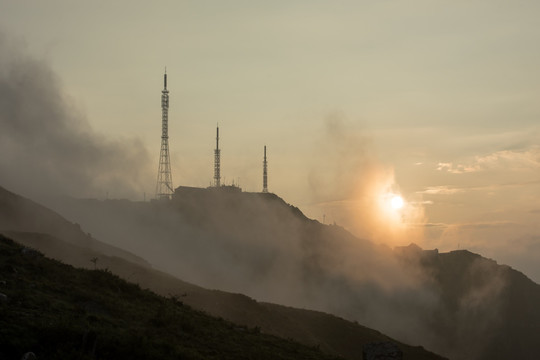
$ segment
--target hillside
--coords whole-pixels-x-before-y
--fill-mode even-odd
[[[0,186],[0,230],[4,231],[17,231],[41,233],[56,237],[64,240],[70,243],[100,252],[107,255],[121,257],[145,266],[150,264],[143,259],[121,249],[96,240],[88,233],[84,233],[79,224],[70,222],[63,217],[47,208],[35,202],[10,192]]]
[[[491,359],[508,359],[512,358],[533,359],[538,356],[533,350],[535,345],[540,341],[540,286],[532,281],[523,274],[505,265],[499,265],[494,261],[465,250],[454,251],[447,253],[440,253],[432,251],[424,251],[415,245],[396,249],[399,257],[410,267],[423,269],[423,273],[431,274],[427,281],[430,287],[436,290],[442,305],[428,315],[433,335],[441,339],[441,352],[452,358]]]
[[[536,359],[533,348],[540,340],[538,329],[538,309],[530,305],[530,299],[537,300],[538,285],[518,272],[477,255],[472,257],[466,252],[443,254],[433,251],[420,251],[424,256],[407,258],[407,254],[357,238],[338,226],[327,226],[306,218],[299,210],[272,194],[231,193],[199,189],[194,191],[178,192],[172,202],[134,203],[127,201],[67,200],[56,205],[59,212],[67,214],[104,241],[142,256],[156,267],[175,276],[206,287],[245,294],[258,300],[326,312],[376,329],[405,343],[418,344],[449,357],[465,359],[505,359],[518,354],[524,359]]]
[[[185,305],[177,298],[163,298],[118,278],[107,271],[77,269],[46,258],[37,252],[20,246],[0,235],[0,265],[2,281],[2,298],[0,302],[0,357],[17,359],[30,350],[41,359],[55,358],[70,359],[104,359],[111,358],[134,359],[164,359],[169,358],[204,359],[334,359],[315,348],[310,348],[291,341],[263,334],[256,328],[240,327],[229,322],[196,311]]]
[[[109,256],[87,247],[78,245],[48,234],[34,232],[14,231],[3,231],[18,242],[42,252],[47,256],[78,267],[105,269],[121,277],[164,296],[177,295],[182,302],[200,310],[250,328],[260,328],[261,332],[293,339],[309,346],[315,346],[328,353],[343,356],[349,359],[357,359],[362,350],[362,346],[371,342],[392,341],[398,343],[406,358],[423,359],[440,359],[442,358],[419,347],[413,347],[393,340],[379,332],[325,313],[292,308],[274,304],[257,302],[243,295],[214,290],[209,290],[180,280],[168,274],[116,256]],[[10,199],[18,199],[27,206],[33,202],[11,193]],[[57,216],[62,220],[51,227],[71,226],[70,222]],[[131,204],[128,202],[111,202],[115,204]],[[95,264],[90,261],[94,258],[98,259]],[[13,207],[15,202],[11,201],[9,206]],[[29,213],[33,214],[35,210],[29,209]],[[44,212],[45,208],[37,206]]]
[[[164,296],[175,296],[187,305],[217,317],[223,318],[236,324],[253,328],[259,328],[261,332],[297,341],[308,346],[317,347],[327,353],[342,356],[348,359],[357,359],[364,345],[368,343],[390,341],[398,344],[406,358],[423,359],[443,359],[438,356],[419,347],[410,346],[399,342],[379,332],[340,318],[320,312],[294,308],[268,303],[260,303],[244,295],[206,289],[182,281],[162,272],[135,264],[120,258],[111,257],[59,240],[48,235],[33,233],[9,233],[20,243],[31,248],[40,250],[49,256],[75,266],[94,270],[94,265],[90,260],[98,257],[97,268],[106,270],[121,277]]]

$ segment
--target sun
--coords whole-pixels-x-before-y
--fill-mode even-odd
[[[404,201],[402,197],[398,195],[396,195],[391,198],[391,205],[392,209],[397,210],[401,209],[404,205]]]

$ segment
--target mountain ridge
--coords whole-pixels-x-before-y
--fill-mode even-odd
[[[469,252],[439,253],[433,250],[423,250],[416,246],[394,250],[358,239],[339,227],[324,225],[296,214],[294,208],[278,197],[263,197],[251,194],[238,196],[232,194],[222,195],[208,192],[206,200],[177,202],[134,203],[127,201],[70,200],[59,213],[68,211],[75,220],[93,232],[104,231],[96,237],[140,254],[149,254],[146,258],[152,263],[152,254],[165,263],[169,255],[176,263],[162,265],[161,271],[199,277],[235,293],[243,293],[260,300],[260,295],[284,299],[276,302],[291,306],[320,310],[376,328],[406,343],[421,344],[451,358],[474,359],[503,359],[516,356],[526,359],[535,359],[535,354],[530,350],[538,340],[538,311],[533,305],[540,300],[538,293],[539,286],[514,270]],[[242,319],[242,306],[231,310],[229,316]],[[239,304],[249,304],[248,298],[237,298]],[[218,311],[209,301],[207,311]],[[225,308],[227,294],[220,306]],[[211,196],[221,196],[216,202]],[[195,295],[187,293],[186,300]],[[130,239],[129,243],[122,243],[123,239]]]
[[[525,304],[526,300],[514,298],[508,290],[512,287],[513,270],[465,252],[439,253],[433,250],[421,250],[422,258],[412,256],[408,261],[402,251],[357,238],[338,226],[325,225],[307,218],[276,195],[267,196],[255,193],[228,193],[213,189],[199,189],[190,194],[180,192],[157,212],[149,209],[160,205],[137,205],[137,209],[128,202],[114,204],[104,201],[73,201],[65,207],[78,222],[87,223],[94,233],[91,220],[100,225],[103,232],[97,237],[121,247],[122,238],[109,234],[119,234],[119,227],[130,240],[129,251],[154,251],[145,249],[146,240],[152,233],[164,251],[156,253],[157,263],[149,256],[145,258],[164,271],[206,287],[247,294],[257,300],[322,311],[374,328],[406,343],[419,344],[451,358],[474,359],[504,359],[510,357],[535,358],[529,350],[540,338],[513,324],[512,313],[527,309],[523,322],[535,330],[538,325],[537,310]],[[535,294],[538,285],[528,279],[520,280],[521,292]],[[166,260],[169,253],[179,264]],[[90,219],[94,213],[100,214],[99,218]],[[457,279],[470,279],[470,283]]]
[[[149,266],[148,262],[143,259],[121,249],[105,243],[96,240],[88,233],[84,233],[79,224],[70,222],[56,212],[38,203],[24,197],[15,194],[5,189],[0,186],[0,228],[4,231],[18,231],[46,233],[66,240],[91,249],[95,249],[106,254],[120,256],[142,265]]]
[[[442,358],[419,347],[412,347],[393,340],[379,332],[328,314],[313,311],[297,309],[274,304],[258,302],[244,295],[229,293],[217,290],[208,290],[181,280],[152,268],[133,263],[120,257],[113,257],[105,255],[96,250],[69,242],[52,235],[33,232],[10,231],[6,234],[28,247],[35,248],[49,256],[78,267],[105,269],[124,278],[139,284],[165,296],[175,296],[183,302],[197,309],[205,311],[211,315],[221,317],[238,324],[252,328],[260,328],[262,332],[296,340],[309,346],[315,346],[328,353],[344,356],[350,359],[356,359],[361,353],[363,345],[371,342],[392,341],[398,344],[406,355],[419,359],[440,359]],[[332,331],[339,333],[346,331],[347,336],[331,336]],[[98,259],[95,264],[90,261],[94,258]],[[72,224],[63,220],[63,224]]]

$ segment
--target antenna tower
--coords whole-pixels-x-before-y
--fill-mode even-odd
[[[264,152],[263,171],[263,188],[262,192],[265,193],[269,192],[268,191],[267,176],[267,165],[266,148],[266,144],[264,147]]]
[[[156,199],[170,199],[173,192],[172,178],[169,153],[168,136],[168,120],[169,98],[169,92],[167,89],[167,75],[165,69],[164,80],[164,88],[162,91],[161,99],[162,117],[162,128],[161,145],[156,191]]]
[[[214,187],[219,188],[220,186],[220,178],[221,180],[220,171],[220,159],[219,138],[219,126],[217,126],[216,139],[216,148],[214,152]]]

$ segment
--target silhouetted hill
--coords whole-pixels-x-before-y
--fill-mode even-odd
[[[362,350],[363,345],[375,342],[391,341],[398,344],[407,358],[422,359],[442,359],[442,358],[419,347],[413,347],[399,342],[379,332],[337,317],[325,313],[294,308],[268,303],[260,303],[242,294],[234,294],[216,290],[209,290],[182,281],[162,272],[135,264],[120,258],[107,256],[97,252],[71,244],[45,234],[16,232],[7,234],[16,236],[18,242],[43,252],[55,259],[59,259],[68,264],[89,269],[104,269],[160,294],[164,296],[176,296],[184,303],[218,317],[226,319],[234,323],[252,328],[259,328],[262,332],[289,339],[293,339],[308,346],[317,347],[328,353],[342,356],[349,359],[357,359]],[[94,257],[98,259],[95,266],[91,261]]]
[[[408,266],[417,269],[419,264],[423,274],[429,274],[426,278],[426,285],[437,293],[442,305],[429,314],[430,327],[437,338],[441,339],[438,350],[453,358],[486,359],[534,359],[538,357],[535,347],[540,341],[540,286],[532,281],[520,272],[465,250],[454,251],[447,253],[439,253],[435,251],[425,251],[413,244],[403,248],[397,248],[396,252]]]
[[[468,359],[504,359],[518,356],[523,359],[536,359],[535,344],[540,341],[538,329],[538,286],[520,273],[470,252],[462,251],[440,254],[436,251],[425,251],[415,246],[392,250],[355,237],[338,226],[327,226],[306,218],[300,211],[273,194],[231,193],[198,189],[188,194],[179,193],[172,202],[135,203],[127,201],[106,201],[65,199],[55,207],[98,237],[115,246],[134,252],[162,271],[204,286],[248,295],[264,302],[256,302],[248,298],[214,290],[214,298],[194,289],[183,291],[184,298],[211,313],[223,314],[226,318],[284,336],[290,330],[295,332],[295,338],[310,344],[315,337],[322,348],[349,356],[357,351],[351,341],[348,348],[322,329],[338,326],[340,319],[321,316],[312,322],[326,325],[301,331],[303,322],[310,318],[306,313],[297,313],[289,325],[284,307],[279,314],[265,309],[265,301],[327,312],[381,331],[404,342],[422,345],[453,358]],[[352,323],[344,322],[331,333],[337,333]],[[305,319],[297,322],[296,317]]]
[[[446,356],[463,359],[505,359],[516,354],[525,359],[537,358],[534,347],[540,340],[537,321],[539,310],[530,305],[528,293],[535,302],[538,285],[527,279],[520,279],[511,269],[467,252],[445,254],[417,249],[422,255],[422,262],[413,256],[407,260],[403,251],[395,251],[355,237],[338,226],[327,226],[306,218],[299,210],[272,194],[231,193],[212,190],[187,188],[177,192],[172,202],[134,203],[125,201],[67,200],[57,206],[58,211],[69,215],[102,240],[140,255],[163,271],[205,287],[246,294],[258,300],[327,312],[381,331],[404,342],[423,345]]]
[[[92,249],[104,254],[121,257],[142,265],[150,266],[145,260],[121,249],[96,240],[89,234],[83,232],[80,225],[69,221],[55,212],[33,201],[20,196],[0,187],[0,231],[4,232],[9,231],[17,231],[41,233],[50,235],[85,248]]]
[[[324,354],[317,349],[303,346],[295,342],[260,333],[259,329],[240,327],[229,322],[195,311],[176,298],[163,298],[129,283],[104,270],[82,270],[47,259],[37,252],[20,246],[0,235],[0,265],[2,281],[0,303],[0,357],[18,359],[27,352],[35,353],[38,359],[172,359],[327,359],[336,358]]]
[[[109,256],[89,247],[77,245],[78,241],[85,246],[87,239],[84,234],[69,241],[45,233],[13,231],[5,232],[21,243],[38,250],[53,258],[78,267],[105,269],[126,279],[165,296],[176,295],[185,304],[250,328],[259,328],[262,332],[296,340],[306,345],[318,347],[325,352],[343,356],[350,359],[357,359],[361,353],[363,344],[392,340],[379,332],[325,313],[298,309],[267,303],[260,303],[243,295],[205,289],[185,282],[140,263],[134,263],[121,257]],[[34,214],[38,211],[46,218],[59,221],[55,222],[51,220],[48,228],[40,227],[44,231],[50,228],[55,229],[57,233],[65,233],[57,229],[66,226],[70,228],[74,225],[54,213],[46,214],[49,210],[36,204],[37,210],[31,208],[33,203],[14,194],[9,194],[11,208],[15,207],[18,201],[24,203],[29,214]],[[397,342],[407,358],[422,359],[440,359],[440,357],[419,347],[413,347]],[[111,201],[106,204],[139,207],[141,203],[132,203],[124,201]],[[24,212],[18,211],[18,216],[24,217]],[[9,208],[0,202],[0,207]],[[97,258],[95,265],[90,261]],[[87,201],[92,204],[101,202]],[[19,223],[26,223],[20,218]]]

